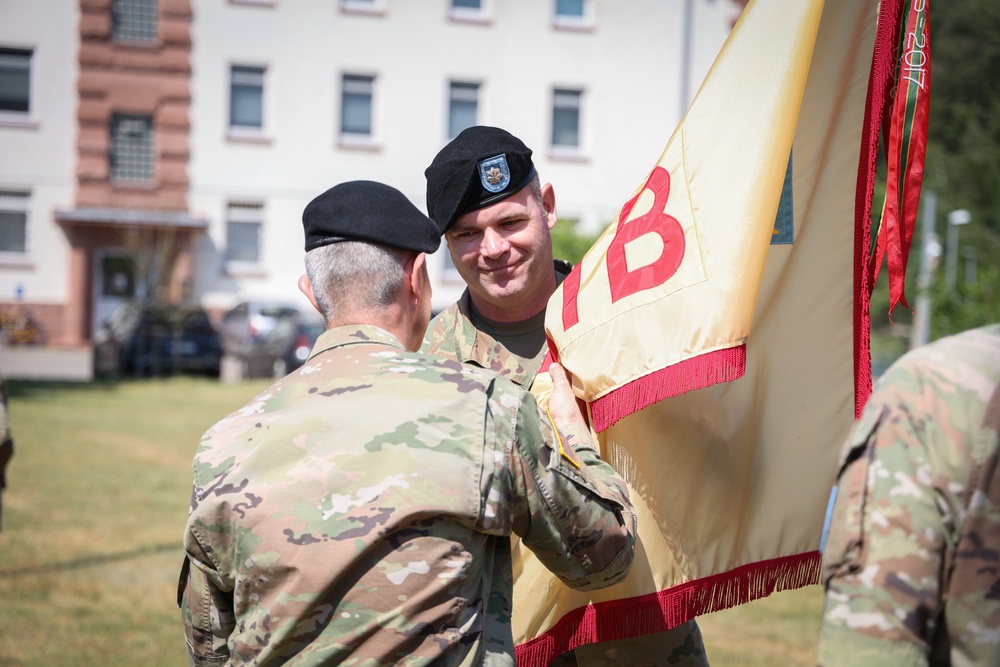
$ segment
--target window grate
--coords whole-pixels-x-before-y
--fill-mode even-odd
[[[134,182],[151,182],[153,178],[154,152],[154,133],[151,116],[116,114],[112,116],[110,168],[111,180]]]
[[[157,38],[157,0],[113,0],[112,9],[113,36],[115,40],[137,42],[155,42]]]
[[[263,218],[263,204],[250,202],[232,202],[228,203],[227,224],[226,261],[253,264],[259,263],[260,258],[260,234]]]

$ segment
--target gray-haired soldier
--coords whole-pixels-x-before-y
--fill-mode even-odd
[[[823,572],[826,594],[819,646],[819,662],[826,667],[880,665],[1000,665],[1000,385],[1000,324],[945,338],[904,355],[884,375],[845,445],[829,533],[823,552]]]
[[[567,585],[587,589],[613,584],[627,574],[634,550],[634,515],[623,481],[598,456],[564,373],[557,368],[550,412],[541,412],[530,393],[489,372],[417,352],[430,316],[430,288],[423,255],[438,248],[440,231],[399,192],[383,184],[361,181],[338,185],[315,199],[304,210],[307,273],[298,283],[329,324],[305,365],[206,432],[195,459],[192,507],[185,535],[186,557],[178,593],[192,664],[388,665],[393,664],[512,665],[510,535],[515,532]]]

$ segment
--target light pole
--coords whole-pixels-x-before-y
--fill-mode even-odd
[[[965,283],[968,285],[975,285],[977,282],[977,258],[975,250],[969,247],[963,249],[963,256],[965,263]]]
[[[956,279],[958,248],[958,227],[967,224],[971,221],[971,214],[966,209],[959,209],[950,212],[947,217],[948,227],[947,233],[946,278],[946,284],[949,290],[954,290]]]

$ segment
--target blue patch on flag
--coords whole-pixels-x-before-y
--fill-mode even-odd
[[[792,245],[794,241],[794,218],[792,176],[792,157],[790,153],[777,213],[772,234],[771,245]]]

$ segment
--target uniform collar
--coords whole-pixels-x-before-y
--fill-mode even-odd
[[[394,335],[383,329],[370,325],[349,325],[329,329],[319,336],[314,347],[310,359],[327,350],[350,345],[364,344],[375,345],[382,345],[406,351],[405,347]]]

